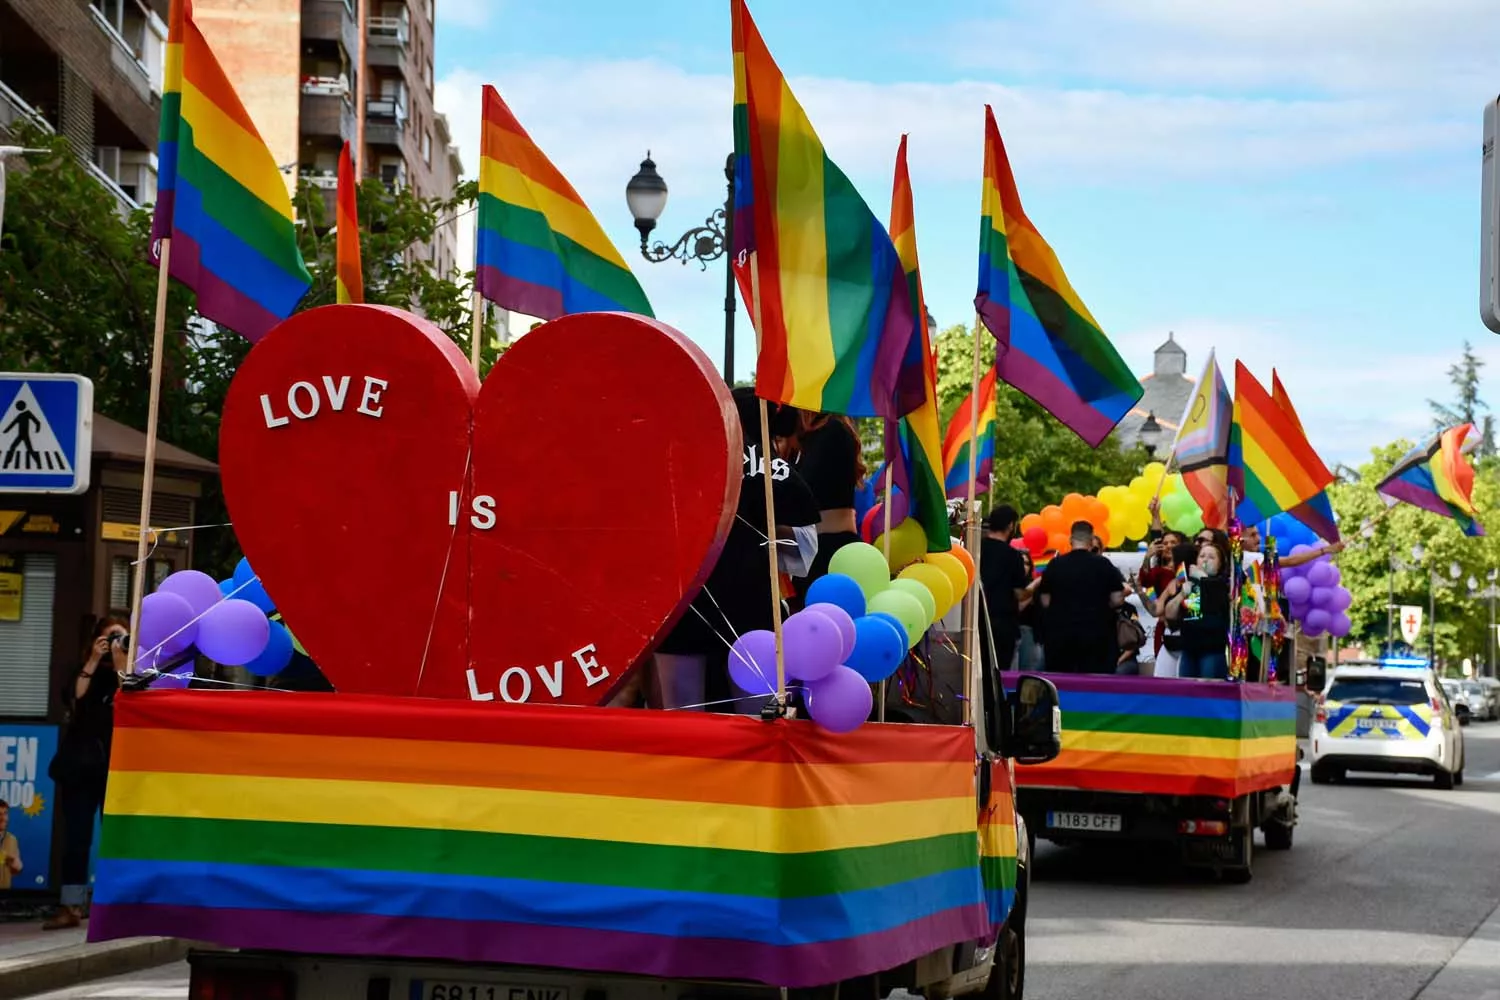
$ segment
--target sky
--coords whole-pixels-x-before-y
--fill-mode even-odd
[[[1485,389],[1500,408],[1500,342],[1478,319],[1478,231],[1483,107],[1500,93],[1500,16],[1491,0],[1052,0],[751,0],[751,13],[827,148],[881,219],[888,217],[894,157],[901,133],[908,133],[918,239],[928,308],[941,327],[973,319],[984,104],[993,103],[1027,213],[1055,250],[1078,293],[1135,372],[1150,372],[1152,351],[1172,331],[1187,350],[1191,377],[1214,347],[1229,379],[1237,357],[1267,384],[1275,367],[1326,462],[1359,464],[1377,444],[1431,433],[1428,399],[1450,397],[1446,372],[1469,339],[1489,365]],[[624,186],[649,150],[670,190],[658,235],[674,239],[723,204],[723,161],[732,148],[729,0],[552,0],[437,0],[437,104],[449,117],[469,176],[477,165],[480,87],[492,82],[552,161],[567,175],[630,262],[660,318],[695,338],[717,362],[723,357],[724,264],[647,263],[624,200]],[[740,310],[735,371],[743,377],[754,367],[753,332]]]

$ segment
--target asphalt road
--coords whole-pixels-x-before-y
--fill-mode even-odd
[[[1220,884],[1210,876],[1182,870],[1169,859],[1115,851],[1039,845],[1028,935],[1028,999],[1199,1000],[1255,1000],[1336,997],[1357,1000],[1409,1000],[1418,996],[1500,903],[1500,723],[1475,723],[1465,729],[1468,758],[1465,786],[1450,792],[1436,791],[1429,780],[1354,776],[1349,785],[1315,786],[1303,775],[1299,824],[1291,852],[1256,851],[1254,880],[1244,887]],[[1500,979],[1494,981],[1472,997],[1500,997]]]
[[[1476,723],[1465,730],[1469,758],[1464,787],[1440,793],[1425,779],[1354,779],[1350,785],[1315,786],[1303,777],[1301,819],[1291,853],[1257,851],[1255,879],[1245,887],[1220,884],[1210,876],[1182,870],[1170,858],[1040,844],[1028,942],[1028,997],[1039,1000],[1283,1000],[1330,996],[1348,1000],[1411,1000],[1421,994],[1500,903],[1500,723]],[[50,994],[47,1000],[186,1000],[188,967],[183,963]],[[1442,991],[1442,1000],[1492,1000],[1500,995],[1500,973],[1483,973],[1478,988]],[[1500,942],[1476,941],[1466,953],[1500,951]],[[1440,983],[1421,1000],[1436,997]]]

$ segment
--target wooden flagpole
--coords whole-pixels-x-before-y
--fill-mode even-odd
[[[365,137],[368,95],[367,69],[368,7],[369,0],[357,0],[357,29],[358,33],[356,63],[356,134],[354,156],[356,184],[362,183],[364,178],[365,154]]]
[[[977,487],[977,457],[980,403],[978,394],[981,380],[980,337],[985,328],[980,318],[973,332],[969,464],[966,532],[966,543],[976,568],[975,579],[967,598],[963,615],[965,636],[964,687],[965,698],[964,711],[964,724],[972,724],[975,668],[980,649],[979,634],[979,606],[980,580],[978,574],[980,551]]]
[[[768,565],[771,589],[772,616],[776,655],[776,703],[781,709],[785,708],[786,679],[778,552],[778,543],[772,475],[773,463],[768,403],[757,391],[761,429],[762,473],[766,514]],[[756,332],[758,352],[761,339],[760,325],[761,305],[757,254],[752,252],[749,257],[752,297],[753,324]]]
[[[478,289],[476,276],[476,287],[473,293],[470,356],[471,363],[477,375],[480,371],[482,338],[484,323],[485,300]]]
[[[884,558],[889,566],[891,555],[891,543],[890,534],[892,525],[891,501],[893,482],[893,473],[892,456],[887,453],[884,480],[883,518],[883,538]],[[878,694],[877,722],[886,722],[886,710],[887,680],[880,680]],[[892,436],[887,432],[887,442]]]
[[[139,644],[139,622],[146,578],[147,557],[150,550],[151,518],[162,374],[171,246],[171,239],[169,235],[160,240],[158,279],[154,326],[145,449],[137,548],[130,608],[130,635],[126,671],[134,673]]]

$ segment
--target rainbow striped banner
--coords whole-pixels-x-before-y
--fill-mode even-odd
[[[977,463],[975,467],[975,494],[980,495],[989,492],[995,452],[994,428],[997,412],[997,370],[991,367],[981,380],[978,391],[979,395],[978,430],[974,430],[974,392],[968,394],[950,418],[943,445],[943,458],[946,495],[951,499],[969,499],[970,447],[977,439]]]
[[[242,948],[534,965],[680,978],[742,979],[789,987],[823,984],[896,966],[951,943],[988,938],[1015,898],[1015,849],[1008,777],[996,772],[990,804],[977,818],[972,731],[958,727],[871,725],[837,736],[809,724],[690,713],[471,704],[320,694],[150,692],[120,699],[90,936],[94,940],[145,935],[178,936]]]
[[[171,238],[169,274],[196,291],[198,312],[255,342],[293,311],[312,283],[298,247],[287,182],[191,15],[190,0],[173,0],[170,7],[158,152],[158,195],[151,228],[153,241]]]
[[[1062,753],[1052,763],[1016,768],[1017,782],[1020,786],[1231,798],[1288,784],[1296,768],[1296,693],[1287,686],[1145,677],[1047,674],[1058,690],[1063,723]]]
[[[357,208],[357,193],[358,183],[355,178],[349,144],[346,140],[341,150],[338,166],[336,209],[336,265],[335,269],[336,299],[337,303],[363,303],[364,299],[360,236]]]
[[[1377,492],[1391,501],[1405,502],[1429,511],[1454,518],[1466,535],[1473,537],[1485,535],[1472,499],[1475,472],[1464,453],[1464,440],[1474,427],[1466,423],[1442,430],[1425,443],[1417,446],[1403,456],[1377,487]]]
[[[1235,390],[1229,452],[1229,485],[1237,494],[1236,516],[1245,524],[1256,524],[1282,511],[1290,511],[1320,495],[1335,478],[1308,441],[1294,412],[1278,404],[1242,362],[1236,361]]]

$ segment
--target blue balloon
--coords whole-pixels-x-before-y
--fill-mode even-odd
[[[908,634],[905,626],[900,619],[886,612],[877,612],[867,616],[878,618],[893,626],[906,644],[906,649],[910,649],[913,644],[911,638]]]
[[[242,558],[236,566],[232,579],[233,586],[225,591],[226,595],[238,599],[247,601],[255,605],[268,615],[276,610],[276,606],[255,574],[246,558]]]
[[[290,661],[293,650],[291,635],[285,626],[279,622],[271,622],[267,643],[261,653],[244,665],[245,670],[256,676],[272,676],[282,671]]]
[[[830,573],[816,580],[810,585],[806,598],[806,605],[824,603],[836,605],[856,620],[865,614],[866,606],[864,593],[856,581],[847,575]]]
[[[242,584],[250,582],[255,578],[255,574],[251,568],[248,558],[242,557],[238,562],[232,575],[232,578],[236,584]]]
[[[231,595],[237,586],[233,578],[230,578],[219,582],[219,588],[222,595],[227,598]]]
[[[845,664],[856,671],[868,682],[877,683],[889,677],[899,668],[907,654],[907,644],[904,630],[887,615],[867,615],[855,620],[856,643]]]

